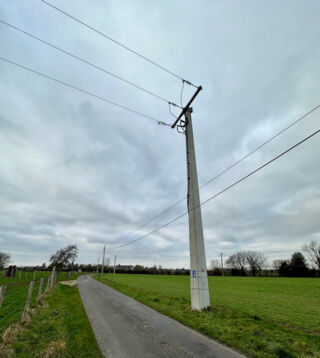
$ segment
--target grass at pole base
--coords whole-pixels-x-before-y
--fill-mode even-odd
[[[265,358],[320,358],[320,288],[318,279],[290,278],[234,277],[209,277],[209,284],[211,304],[209,309],[201,311],[192,310],[190,304],[190,280],[188,276],[145,275],[124,274],[105,274],[102,281],[98,275],[95,278],[127,295],[184,324],[241,352],[250,357]]]

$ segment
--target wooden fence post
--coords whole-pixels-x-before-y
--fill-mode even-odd
[[[21,272],[23,271],[19,270],[19,279],[21,279]]]
[[[38,295],[37,299],[37,303],[40,302],[41,298],[42,290],[43,282],[43,278],[41,278],[40,281]]]
[[[34,271],[33,274],[33,281],[35,281],[36,277],[36,271]]]
[[[49,290],[50,286],[51,278],[51,272],[47,279],[46,290],[45,288],[45,293]]]
[[[22,316],[21,324],[22,323],[24,323],[26,319],[30,304],[31,299],[34,286],[35,282],[33,281],[31,281],[29,285],[29,288],[26,302]]]
[[[6,291],[6,286],[1,286],[0,289],[0,310],[2,305],[2,304]]]
[[[56,268],[54,265],[51,276],[50,288],[52,288],[54,284],[55,276],[55,272]]]

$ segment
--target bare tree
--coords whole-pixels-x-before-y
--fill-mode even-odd
[[[210,269],[213,270],[218,268],[219,269],[221,268],[221,264],[220,264],[218,259],[212,259],[210,263]]]
[[[255,251],[248,251],[244,253],[246,258],[246,260],[249,266],[253,276],[255,276],[257,272],[261,270],[265,264],[266,263],[266,259],[263,253]]]
[[[64,267],[74,263],[74,261],[77,257],[78,250],[77,245],[69,245],[64,248],[57,251],[55,254],[51,256],[50,261],[53,265],[57,266],[57,269],[60,270]]]
[[[5,252],[0,252],[0,269],[2,269],[9,263],[11,258],[10,254],[4,253]]]
[[[283,261],[285,260],[277,259],[273,261],[272,265],[274,269],[278,272],[279,272],[281,266]]]
[[[230,256],[226,261],[226,264],[233,269],[237,270],[241,272],[241,274],[243,274],[245,273],[246,263],[246,257],[244,252],[239,252],[235,254]]]
[[[320,271],[320,242],[317,243],[316,241],[311,241],[310,243],[306,243],[303,247],[303,251],[308,255],[309,259],[312,263],[316,265],[316,266]]]

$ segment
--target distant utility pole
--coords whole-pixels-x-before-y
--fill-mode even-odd
[[[116,261],[117,255],[115,255],[114,258],[114,262],[113,273],[115,273],[116,269]]]
[[[98,273],[99,267],[99,262],[100,258],[98,258],[97,269],[96,268],[96,273]]]
[[[103,276],[104,267],[105,259],[105,247],[104,245],[103,252],[103,258],[102,262],[101,275],[101,280]]]
[[[191,305],[192,309],[201,310],[210,306],[210,301],[208,284],[206,260],[204,242],[202,221],[197,171],[193,134],[192,121],[191,115],[192,111],[191,104],[203,87],[199,86],[196,91],[172,126],[173,129],[176,125],[178,132],[186,134],[187,175],[188,177],[188,191],[187,200],[189,215],[189,232],[190,254],[190,269],[191,291]],[[181,119],[184,114],[185,120]]]
[[[220,253],[221,261],[222,275],[223,276],[224,276],[224,272],[223,261],[223,253]]]

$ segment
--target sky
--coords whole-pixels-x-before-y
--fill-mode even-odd
[[[185,148],[185,136],[175,130],[29,72],[0,60],[0,251],[11,253],[12,263],[19,265],[34,265],[49,261],[50,254],[69,244],[77,244],[79,249],[78,263],[95,263],[101,258],[103,246],[107,246],[107,256],[121,264],[161,265],[165,267],[189,267],[188,216],[130,245],[115,249],[128,241],[136,239],[187,211],[185,200],[141,229],[137,229],[165,209],[186,196],[187,186]],[[200,186],[204,183],[320,103],[320,51],[319,0],[285,0],[281,1],[235,0],[124,1],[50,0],[53,4],[196,85],[204,87],[193,104],[193,126]],[[320,170],[319,151],[319,134],[267,167],[203,206],[202,210],[207,264],[222,252],[225,258],[238,251],[250,250],[264,252],[270,265],[274,259],[287,259],[306,242],[320,240]],[[51,8],[39,0],[0,0],[0,19],[20,28],[180,105],[182,81]],[[0,56],[86,90],[167,123],[173,123],[174,117],[168,112],[168,104],[0,23]],[[319,128],[320,109],[318,109],[236,167],[200,190],[201,201],[205,200],[299,141]],[[194,87],[185,84],[181,100],[184,106],[195,91]],[[179,115],[179,108],[172,108],[175,115]]]

